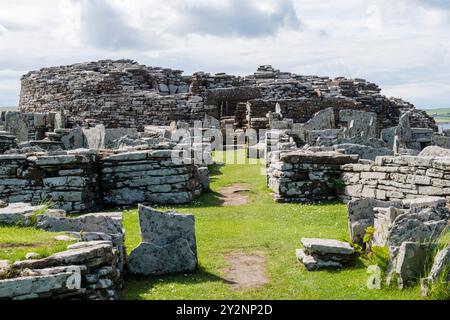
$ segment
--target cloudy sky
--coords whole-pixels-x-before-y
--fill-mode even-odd
[[[175,68],[190,73],[195,71],[224,72],[244,75],[253,73],[259,64],[271,64],[279,69],[300,74],[311,74],[332,76],[361,77],[380,84],[385,95],[402,97],[422,108],[450,107],[450,0],[213,0],[0,0],[0,106],[17,105],[20,88],[20,76],[28,71],[43,67],[109,58],[129,58],[148,65]]]

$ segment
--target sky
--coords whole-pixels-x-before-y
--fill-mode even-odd
[[[0,106],[17,106],[20,90],[20,77],[29,71],[44,67],[107,59],[133,59],[142,64],[185,70],[186,75],[198,71],[244,75],[253,73],[259,65],[271,64],[278,69],[299,74],[336,77],[363,78],[380,85],[383,94],[402,98],[413,103],[420,108],[450,107],[450,0],[213,0],[0,0]]]

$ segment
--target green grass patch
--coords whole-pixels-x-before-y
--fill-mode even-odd
[[[328,270],[309,272],[296,261],[295,250],[301,246],[299,241],[301,237],[316,237],[349,240],[347,221],[346,206],[340,203],[326,203],[313,205],[297,204],[282,204],[274,202],[266,185],[266,177],[262,173],[263,166],[246,164],[217,166],[211,167],[211,192],[206,193],[188,205],[172,207],[160,206],[163,210],[175,209],[180,212],[195,214],[196,221],[196,234],[200,268],[198,272],[188,275],[176,275],[156,277],[128,277],[122,296],[125,299],[315,299],[421,299],[419,286],[402,291],[389,289],[377,290],[369,290],[366,286],[367,277],[366,268],[362,260],[357,260],[353,266],[340,270]],[[224,256],[232,251],[249,252],[263,252],[266,259],[266,273],[269,279],[269,283],[261,287],[238,292],[232,291],[225,280],[227,263]],[[243,182],[248,185],[250,201],[246,206],[218,206],[218,193],[221,187]],[[128,253],[139,244],[140,240],[137,210],[125,211],[124,222],[126,233],[126,244]],[[215,154],[216,158],[222,154]]]
[[[7,260],[11,262],[25,259],[25,255],[30,252],[35,252],[39,254],[43,257],[49,256],[55,253],[66,250],[68,244],[73,242],[58,241],[54,238],[62,233],[55,233],[42,231],[31,227],[23,228],[25,227],[0,227],[0,260]]]
[[[450,108],[439,108],[437,109],[430,109],[424,110],[428,113],[427,114],[433,117],[437,123],[450,123]]]

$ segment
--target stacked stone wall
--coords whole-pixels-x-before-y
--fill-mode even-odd
[[[98,156],[93,152],[68,152],[60,155],[0,155],[0,198],[8,203],[21,202],[42,203],[49,200],[55,207],[69,211],[81,211],[93,209],[100,204],[98,177]]]
[[[346,155],[330,152],[323,152],[311,153],[299,151],[294,151],[290,152],[282,152],[278,161],[271,160],[267,170],[268,178],[268,185],[274,192],[273,196],[276,201],[283,202],[312,202],[330,200],[337,198],[338,194],[336,184],[340,176],[342,164],[358,161],[358,156],[350,155]],[[276,153],[269,155],[269,157],[273,157]]]
[[[102,206],[129,205],[145,202],[163,204],[189,203],[202,189],[197,167],[192,164],[175,164],[171,158],[171,150],[148,150],[107,156],[103,157],[94,151],[71,151],[52,154],[30,155],[21,154],[9,155],[0,155],[0,199],[8,203],[27,202],[36,204],[50,201],[53,207],[71,212],[90,211]]]
[[[397,200],[414,198],[418,198],[426,196],[438,196],[450,199],[450,160],[447,158],[441,158],[410,156],[400,156],[396,157],[377,157],[374,163],[368,164],[349,164],[342,166],[342,179],[345,185],[344,198],[348,199],[373,198],[380,200]]]
[[[101,160],[101,183],[104,195],[104,200],[107,205],[127,205],[146,202],[161,204],[173,204],[188,203],[197,195],[201,192],[200,181],[197,172],[196,166],[189,164],[177,164],[171,159],[172,153],[177,151],[167,150],[155,150],[151,151],[140,151],[129,153],[113,155],[106,157]]]

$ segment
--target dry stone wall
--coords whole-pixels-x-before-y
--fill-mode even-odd
[[[374,163],[366,164],[355,163],[342,166],[342,179],[345,185],[344,194],[344,199],[372,198],[380,200],[397,200],[423,197],[426,196],[438,196],[450,198],[450,160],[447,158],[441,158],[410,156],[400,156],[396,157],[384,156],[382,157],[377,157]]]
[[[108,156],[101,159],[101,183],[103,190],[105,203],[111,205],[115,204],[126,205],[145,202],[161,204],[173,204],[188,203],[197,195],[201,192],[201,187],[196,166],[189,164],[177,164],[171,160],[173,150],[161,150],[145,151],[146,150]]]
[[[69,211],[81,211],[93,209],[99,204],[99,197],[100,193],[98,179],[98,155],[90,150],[82,152],[67,152],[56,155],[0,155],[0,198],[8,203],[21,202],[41,203],[50,200],[55,207]]]
[[[50,200],[53,207],[71,212],[93,210],[104,205],[129,205],[144,202],[163,204],[189,203],[195,196],[201,193],[202,187],[197,167],[192,164],[175,164],[171,157],[172,150],[148,150],[101,156],[97,151],[80,149],[72,151],[40,154],[28,154],[0,155],[0,199],[8,203],[22,202],[39,203]]]
[[[338,181],[341,171],[340,166],[344,164],[358,161],[358,156],[340,154],[332,152],[319,152],[315,153],[300,151],[294,151],[290,152],[282,152],[278,161],[271,160],[267,170],[268,176],[268,185],[274,192],[274,199],[281,202],[310,202],[327,200],[331,200],[337,197],[336,181]],[[274,152],[271,157],[277,156]]]

